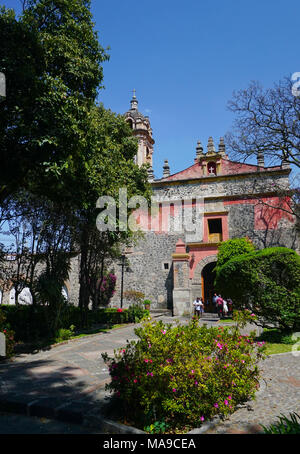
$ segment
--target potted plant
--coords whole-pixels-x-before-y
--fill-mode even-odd
[[[144,306],[146,310],[150,310],[151,301],[147,299],[145,300],[144,301]]]

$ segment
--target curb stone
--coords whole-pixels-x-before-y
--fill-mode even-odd
[[[4,399],[0,399],[0,410],[10,413],[26,415],[27,416],[44,417],[48,419],[56,420],[74,424],[78,424],[98,430],[105,434],[142,434],[146,435],[147,433],[137,428],[120,423],[106,418],[99,413],[99,408],[92,405],[88,405],[84,402],[70,401],[62,404],[60,400],[48,396],[40,397],[35,399],[34,396],[26,396],[19,394],[13,394]],[[194,429],[186,434],[203,434],[212,429],[219,423],[220,419],[216,416],[212,421],[205,423],[199,428]]]

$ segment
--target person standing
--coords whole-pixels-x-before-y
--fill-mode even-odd
[[[198,296],[194,302],[193,301],[194,311],[194,315],[198,317],[199,317],[200,307],[200,299]]]
[[[217,313],[217,300],[218,296],[215,292],[212,299],[213,307],[213,312],[216,313]]]
[[[222,318],[223,316],[223,300],[220,294],[217,298],[216,302],[217,304],[217,311],[219,318]]]
[[[224,298],[223,300],[223,312],[224,316],[227,316],[228,312],[228,307],[227,302]]]
[[[204,312],[204,303],[202,297],[201,297],[199,301],[199,308],[200,316],[201,318]]]
[[[227,300],[228,306],[228,312],[229,316],[232,316],[233,312],[233,303],[231,299],[232,298],[228,298]]]

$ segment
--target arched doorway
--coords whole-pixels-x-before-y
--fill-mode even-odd
[[[207,312],[213,312],[214,310],[213,304],[212,301],[213,295],[215,292],[214,286],[214,282],[216,275],[214,269],[216,265],[216,262],[211,262],[204,266],[204,267],[201,274],[202,286],[201,284],[202,290],[202,297],[205,304],[205,308]]]

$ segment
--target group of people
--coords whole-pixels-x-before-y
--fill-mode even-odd
[[[232,315],[233,308],[233,303],[231,299],[229,297],[226,301],[221,295],[217,295],[216,292],[213,297],[213,299],[214,311],[218,314],[219,318],[221,318],[228,315]]]
[[[215,293],[212,300],[214,309],[214,312],[218,314],[219,318],[223,318],[223,317],[228,315],[232,315],[232,308],[233,304],[231,299],[229,298],[225,300],[222,296]],[[197,297],[193,304],[194,308],[195,316],[200,317],[204,314],[204,303],[202,298],[201,297]]]

